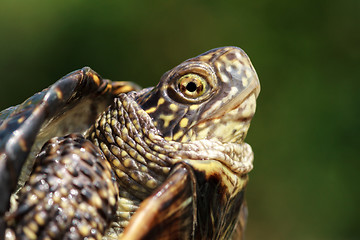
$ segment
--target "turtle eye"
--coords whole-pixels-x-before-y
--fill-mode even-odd
[[[178,88],[182,94],[186,97],[192,98],[196,98],[202,95],[205,91],[207,83],[206,82],[204,78],[196,74],[187,74],[183,76],[178,80]]]

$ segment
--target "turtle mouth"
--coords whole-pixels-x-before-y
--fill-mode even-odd
[[[260,91],[260,85],[257,76],[250,78],[246,87],[242,89],[240,86],[234,87],[234,93],[229,92],[227,101],[226,101],[215,111],[211,113],[207,113],[208,117],[204,117],[204,119],[193,126],[194,132],[199,132],[198,137],[207,136],[206,139],[214,139],[224,143],[243,143],[250,125],[250,122],[255,113],[256,107],[256,100]],[[240,80],[239,85],[243,83]]]
[[[238,110],[239,111],[234,117],[238,116],[239,119],[249,118],[251,119],[255,112],[255,108],[252,112],[244,111],[243,110],[249,105],[253,105],[254,109],[256,105],[256,100],[260,92],[260,85],[257,76],[252,78],[251,79],[248,84],[249,85],[240,91],[242,92],[239,93],[227,102],[223,104],[219,110],[214,115],[219,118],[233,112]],[[251,101],[248,100],[251,98]],[[239,88],[234,88],[237,89]]]
[[[191,133],[195,134],[192,139],[202,139],[215,140],[225,144],[226,143],[243,143],[250,125],[251,120],[255,112],[256,108],[256,100],[257,94],[255,90],[240,103],[235,101],[221,109],[216,115],[210,118],[205,119],[192,127]]]

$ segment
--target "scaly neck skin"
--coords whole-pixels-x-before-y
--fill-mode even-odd
[[[115,101],[114,105],[97,120],[94,130],[89,134],[91,140],[101,149],[104,155],[112,165],[116,175],[118,176],[120,183],[129,188],[134,190],[133,195],[141,199],[148,196],[167,176],[172,166],[177,163],[185,159],[196,160],[216,160],[222,163],[234,172],[240,174],[248,173],[252,168],[252,157],[248,156],[242,156],[244,151],[251,152],[246,143],[223,143],[215,139],[203,139],[185,143],[165,140],[154,125],[152,120],[148,114],[142,109],[132,97],[122,93]],[[129,183],[138,184],[142,186],[134,187]],[[140,193],[138,187],[142,188]]]
[[[101,115],[88,135],[89,139],[100,148],[104,156],[111,164],[116,175],[120,190],[120,197],[121,201],[131,201],[126,204],[131,206],[130,212],[126,206],[119,206],[118,212],[127,212],[129,213],[117,218],[118,222],[127,222],[135,211],[140,202],[150,195],[167,177],[173,165],[184,160],[217,160],[239,176],[248,173],[252,168],[253,155],[250,146],[245,143],[240,144],[234,143],[230,143],[224,144],[219,141],[205,140],[201,140],[185,143],[165,140],[155,126],[151,118],[136,102],[131,95],[121,94],[115,101],[114,105]],[[123,229],[117,229],[116,232],[122,232]]]

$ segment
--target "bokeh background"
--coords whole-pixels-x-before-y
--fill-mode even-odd
[[[255,151],[255,168],[251,173],[247,193],[249,212],[248,226],[246,234],[248,240],[261,239],[360,239],[359,139],[360,135],[359,61],[360,45],[359,25],[360,21],[360,0],[331,1],[297,0],[219,1],[208,0],[198,1],[140,1],[22,1],[0,1],[0,105],[1,109],[20,103],[34,93],[48,86],[67,73],[84,66],[90,66],[104,77],[114,80],[132,80],[146,87],[156,84],[162,74],[182,61],[212,48],[227,45],[235,45],[244,49],[251,58],[260,78],[262,89],[258,102],[258,108],[247,139]]]

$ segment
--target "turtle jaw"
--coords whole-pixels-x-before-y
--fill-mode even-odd
[[[255,113],[256,109],[256,100],[260,91],[260,84],[256,72],[245,66],[244,75],[231,74],[232,77],[226,82],[222,81],[223,87],[226,91],[220,93],[216,98],[220,100],[213,103],[208,110],[203,112],[202,117],[203,120],[194,125],[189,133],[196,133],[196,139],[213,139],[225,143],[243,143],[250,125],[251,120]],[[220,74],[220,80],[223,80],[221,72],[218,72],[218,77]]]
[[[236,107],[224,114],[222,118],[222,123],[219,124],[219,130],[216,131],[220,134],[218,138],[221,137],[222,142],[243,143],[246,136],[250,125],[251,120],[255,113],[256,109],[256,97],[257,97],[256,93],[251,93],[240,105]],[[221,127],[226,128],[221,132]]]
[[[251,120],[255,113],[256,107],[256,101],[257,93],[253,91],[244,101],[235,105],[231,104],[231,106],[226,106],[214,116],[198,123],[192,127],[190,133],[197,135],[192,137],[194,139],[203,139],[214,140],[219,141],[223,143],[243,143],[250,125]]]

